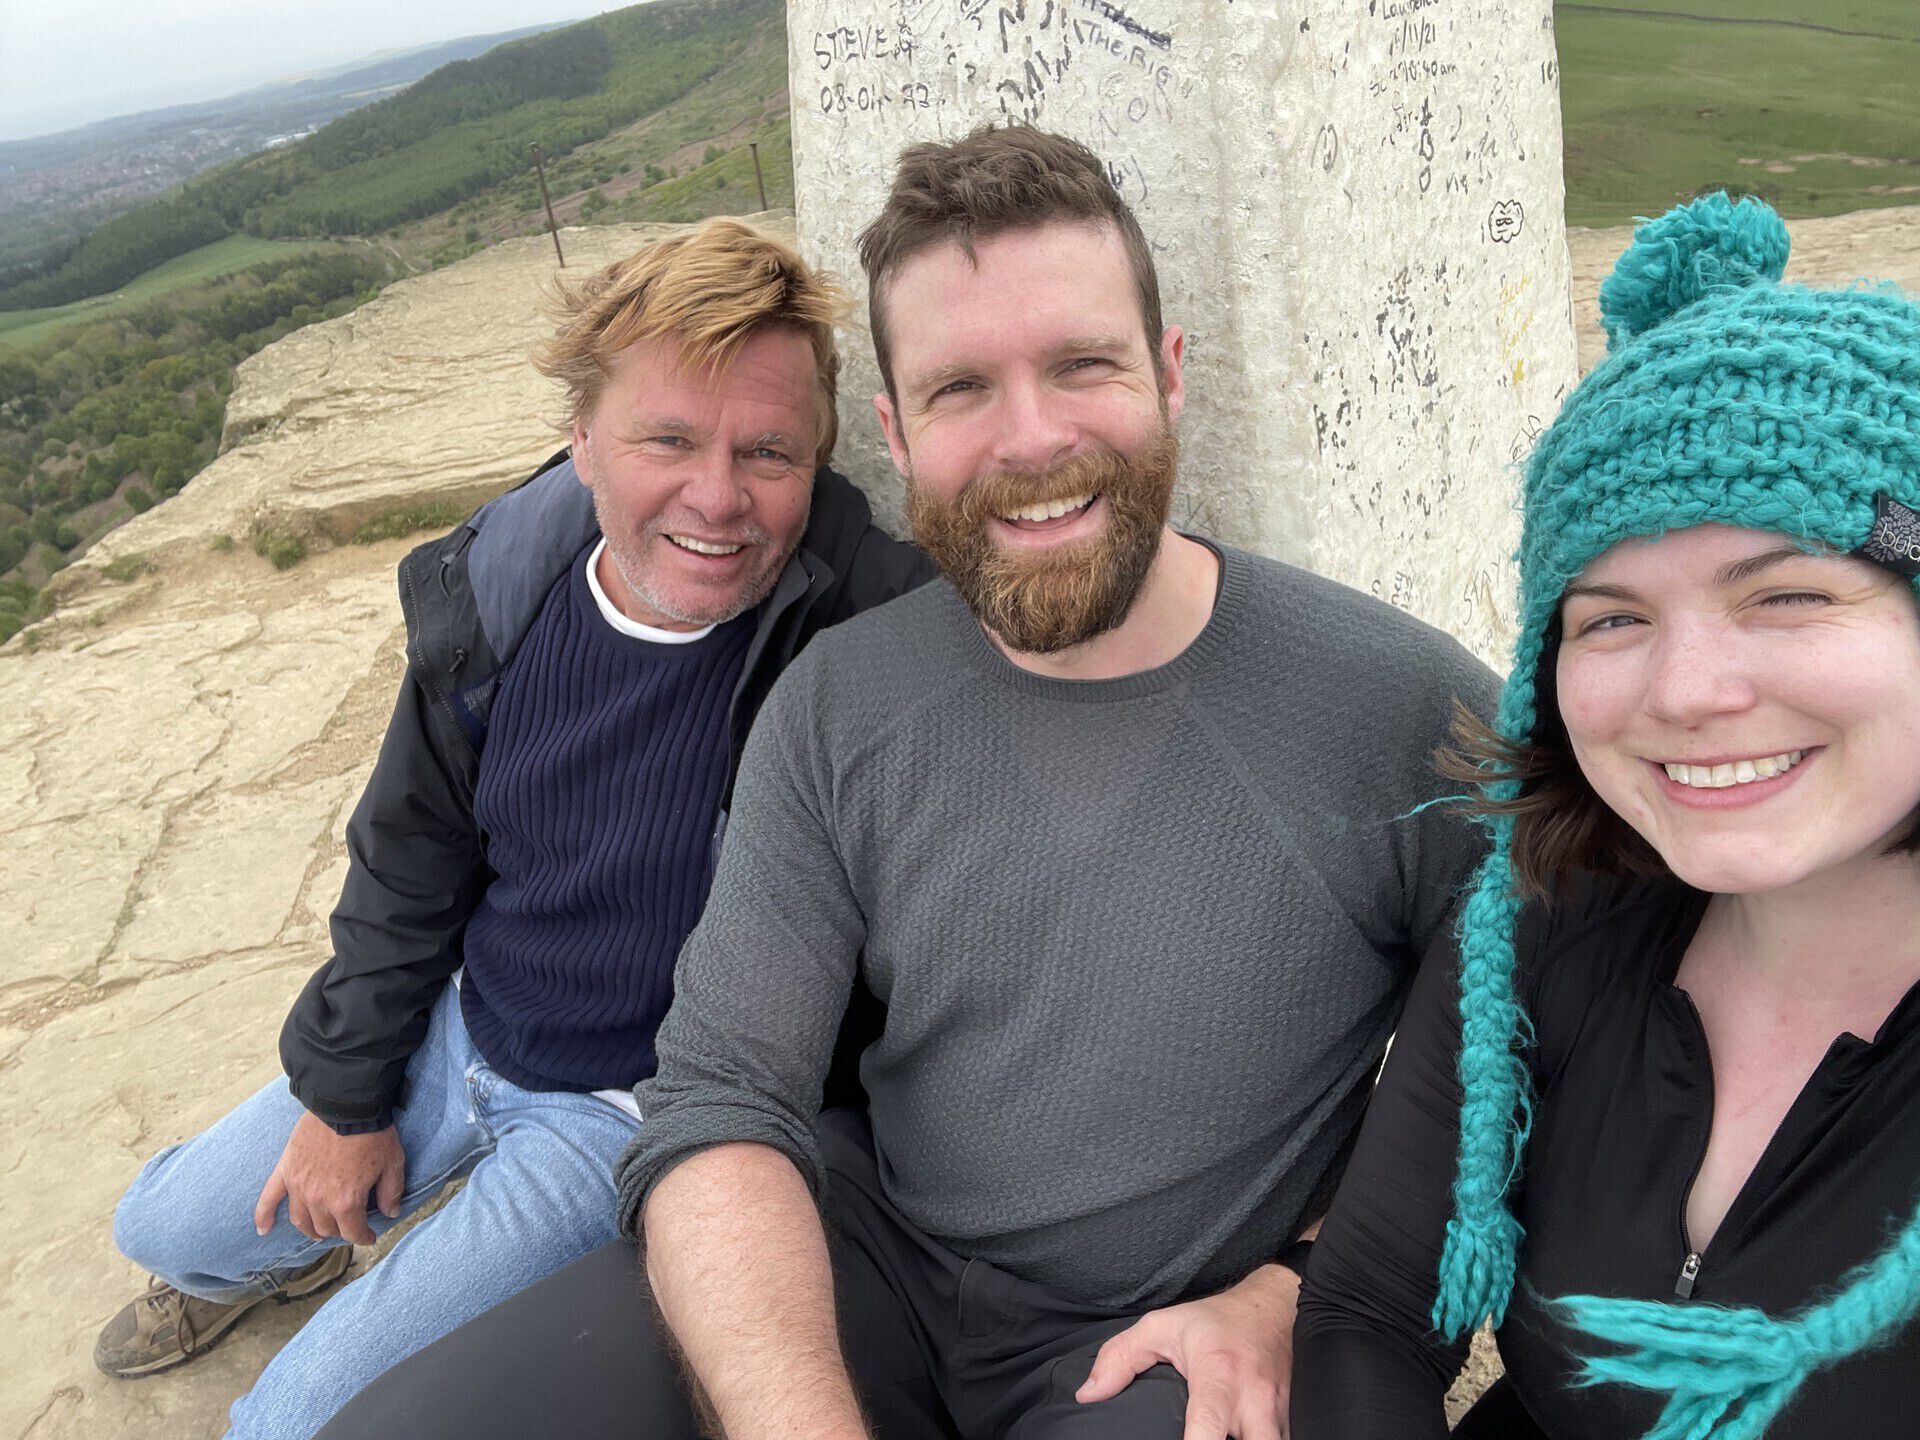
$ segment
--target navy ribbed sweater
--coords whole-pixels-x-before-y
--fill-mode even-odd
[[[500,683],[476,784],[475,811],[494,878],[469,923],[464,939],[463,1017],[479,1053],[506,1079],[527,1089],[587,1091],[629,1087],[655,1071],[654,1034],[672,999],[674,961],[702,910],[711,876],[712,841],[728,771],[727,710],[754,629],[751,611],[690,645],[657,644],[616,632],[599,612],[586,580],[587,551],[556,585]]]

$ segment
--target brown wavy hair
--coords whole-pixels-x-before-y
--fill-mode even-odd
[[[896,399],[884,302],[887,283],[910,258],[942,244],[957,244],[971,261],[975,243],[1014,230],[1075,221],[1115,227],[1126,254],[1156,372],[1160,369],[1159,342],[1164,327],[1157,275],[1148,243],[1133,213],[1092,151],[1076,141],[1023,125],[998,128],[986,124],[955,143],[919,143],[902,151],[889,195],[879,215],[859,235],[858,248],[869,286],[869,320],[877,365],[889,395]]]
[[[1509,861],[1516,888],[1526,897],[1550,897],[1561,884],[1579,874],[1633,877],[1663,877],[1671,873],[1651,845],[1600,798],[1580,771],[1558,708],[1556,674],[1560,632],[1555,618],[1542,651],[1535,678],[1536,714],[1533,737],[1524,743],[1511,740],[1456,700],[1449,745],[1436,751],[1434,760],[1443,777],[1475,788],[1459,808],[1470,816],[1508,815],[1514,824]],[[1519,793],[1511,801],[1490,799],[1482,787],[1504,780],[1518,781]]]

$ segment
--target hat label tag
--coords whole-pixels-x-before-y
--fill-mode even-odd
[[[1867,539],[1854,554],[1883,566],[1909,579],[1920,577],[1920,514],[1882,493],[1875,498],[1875,521]]]

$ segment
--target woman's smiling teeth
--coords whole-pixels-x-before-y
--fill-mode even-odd
[[[1710,767],[1680,763],[1664,763],[1663,768],[1668,777],[1677,783],[1695,788],[1724,788],[1772,778],[1785,773],[1802,760],[1805,750],[1797,750],[1781,754],[1714,765]]]
[[[1084,508],[1096,498],[1094,494],[1088,493],[1079,496],[1040,503],[1004,513],[1001,518],[1009,521],[1044,522]]]
[[[689,536],[670,534],[666,537],[676,545],[698,554],[713,556],[727,556],[737,553],[745,547],[741,544],[717,544],[708,542]]]

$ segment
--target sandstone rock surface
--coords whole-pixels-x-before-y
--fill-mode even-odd
[[[555,395],[522,360],[541,328],[539,293],[555,272],[547,241],[514,241],[441,272],[402,283],[357,313],[290,337],[242,367],[232,412],[239,441],[182,493],[107,538],[76,566],[55,615],[0,654],[0,902],[13,934],[0,962],[0,1328],[15,1339],[0,1378],[0,1436],[53,1440],[218,1436],[226,1409],[310,1307],[266,1308],[201,1362],[140,1383],[111,1383],[89,1364],[94,1333],[144,1279],[111,1247],[112,1204],[147,1156],[205,1126],[278,1072],[274,1041],[288,1002],[325,951],[325,923],[343,872],[342,825],[369,767],[403,668],[392,568],[412,539],[326,548],[284,573],[252,554],[245,539],[257,520],[346,535],[366,518],[436,500],[465,505],[517,478],[557,444]],[[1796,223],[1796,278],[1888,275],[1920,290],[1920,209]],[[564,232],[573,274],[636,247],[650,232],[628,227]],[[1624,232],[1573,232],[1576,297],[1583,305],[1624,242]]]

